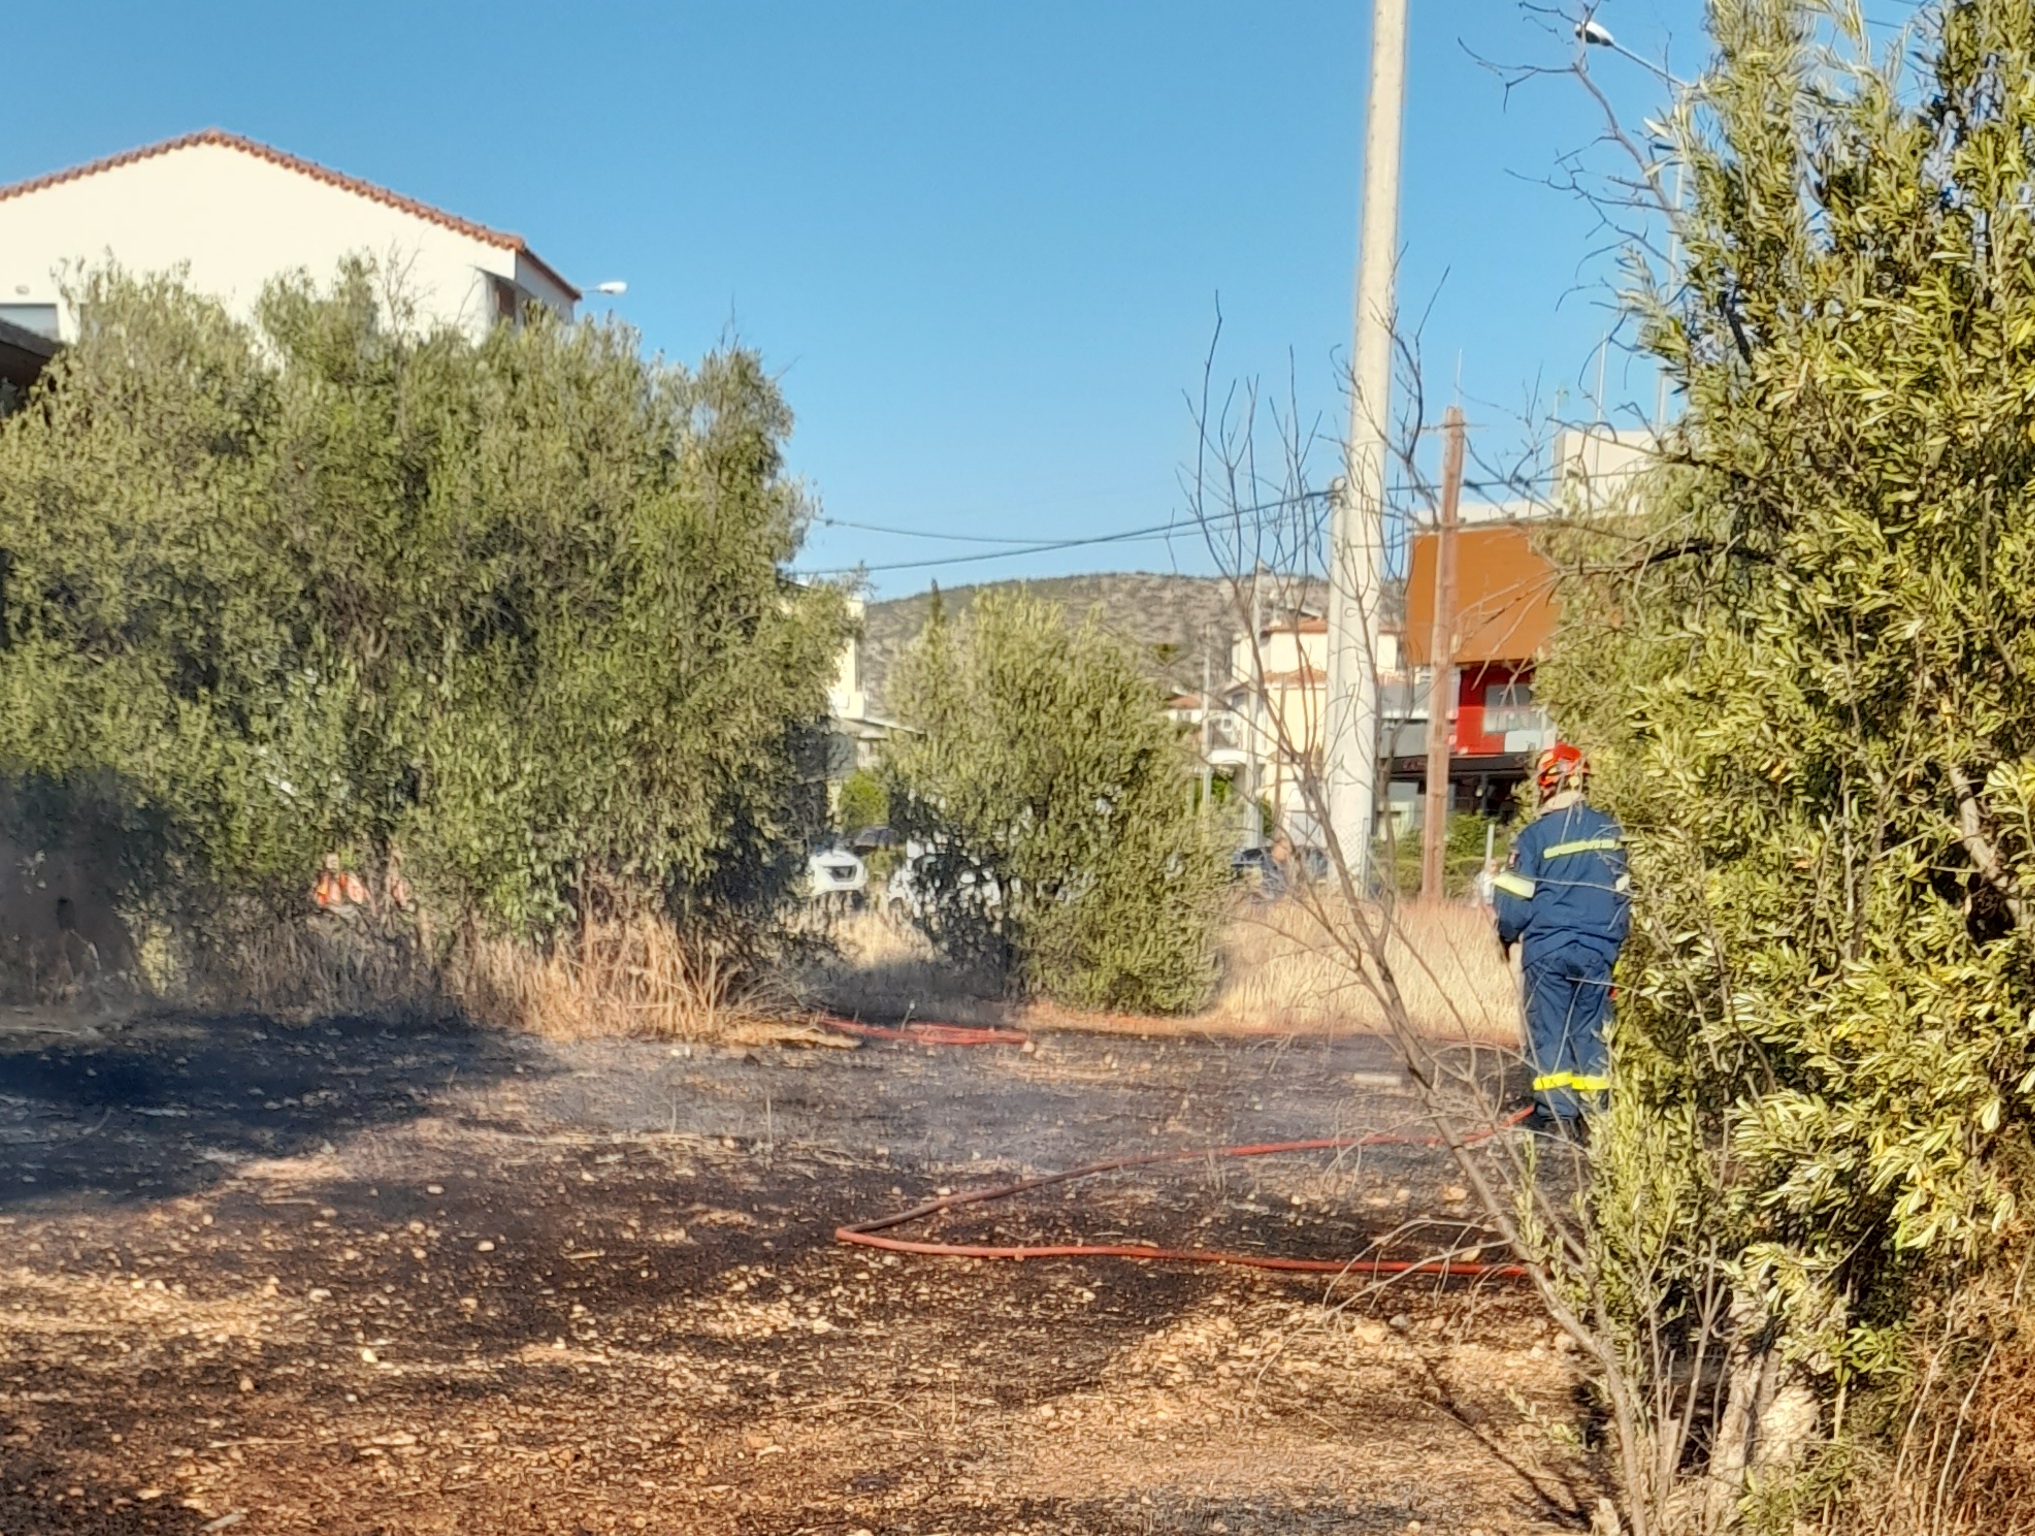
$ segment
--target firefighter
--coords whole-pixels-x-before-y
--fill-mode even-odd
[[[1587,804],[1588,761],[1576,747],[1561,742],[1540,755],[1536,768],[1539,814],[1515,839],[1507,867],[1494,877],[1495,916],[1502,946],[1521,943],[1536,1128],[1577,1134],[1585,1110],[1600,1106],[1610,1087],[1606,1032],[1611,1013],[1613,965],[1629,929],[1629,879],[1623,831],[1615,819]]]

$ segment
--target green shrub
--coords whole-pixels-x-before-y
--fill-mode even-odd
[[[1868,34],[1841,10],[1773,0],[1712,7],[1718,58],[1673,118],[1692,187],[1678,271],[1642,299],[1648,342],[1687,400],[1643,503],[1567,550],[1573,575],[1554,659],[1540,674],[1557,716],[1595,752],[1602,799],[1623,819],[1634,848],[1636,931],[1621,965],[1615,1095],[1595,1196],[1635,1370],[1647,1370],[1645,1346],[1726,1276],[1746,1365],[1731,1384],[1734,1406],[1772,1400],[1780,1383],[1816,1394],[1836,1416],[1865,1389],[1899,1384],[1926,1320],[1944,1328],[1931,1365],[1988,1358],[1976,1296],[1997,1268],[2024,1275],[2035,1119],[2035,707],[2035,264],[2029,260],[2028,147],[2035,132],[2035,13],[2021,0],[1924,6],[1911,58],[1873,59]],[[1925,1458],[1927,1509],[1943,1495]]]
[[[992,957],[1005,965],[1020,986],[1078,1007],[1173,1014],[1199,1006],[1211,992],[1226,867],[1213,819],[1195,813],[1192,762],[1133,653],[1092,624],[1072,628],[1059,610],[1026,598],[984,595],[960,629],[936,614],[897,671],[900,714],[915,731],[896,738],[885,762],[895,828],[928,848],[919,875],[930,898],[928,929],[958,958]],[[998,900],[981,899],[993,882]]]
[[[842,784],[838,794],[834,822],[840,830],[851,834],[866,828],[887,826],[889,817],[888,795],[879,776],[867,769],[857,768]]]
[[[1444,895],[1448,900],[1465,900],[1475,896],[1478,876],[1484,868],[1486,831],[1492,832],[1492,855],[1497,868],[1503,868],[1519,823],[1470,812],[1455,812],[1448,815],[1444,848]],[[1398,896],[1410,898],[1420,895],[1422,867],[1422,833],[1416,827],[1403,835],[1377,840],[1373,847],[1373,867],[1381,871],[1390,869]]]
[[[432,913],[537,940],[618,909],[663,909],[694,922],[739,927],[767,911],[798,870],[801,838],[821,812],[808,762],[846,614],[839,594],[786,581],[809,512],[779,463],[790,414],[753,355],[733,350],[688,371],[643,360],[627,330],[535,318],[475,340],[449,329],[421,335],[378,305],[371,272],[356,267],[323,297],[300,283],[273,288],[250,325],[168,281],[97,277],[83,297],[86,325],[21,410],[0,423],[0,543],[6,574],[0,674],[0,771],[20,782],[117,785],[158,833],[181,890],[301,912],[322,857],[335,850],[376,879],[397,861]]]

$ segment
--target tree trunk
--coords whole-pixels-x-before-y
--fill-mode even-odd
[[[1798,1465],[1817,1432],[1821,1409],[1805,1370],[1783,1360],[1779,1345],[1756,1320],[1755,1304],[1742,1294],[1732,1305],[1733,1338],[1726,1360],[1726,1399],[1711,1452],[1703,1529],[1722,1533],[1739,1527],[1740,1503],[1754,1480],[1786,1473]]]

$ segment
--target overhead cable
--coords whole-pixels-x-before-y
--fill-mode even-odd
[[[1326,490],[1307,492],[1262,503],[1165,523],[1072,539],[1036,542],[973,554],[909,561],[868,564],[798,573],[805,578],[843,576],[916,569],[1003,559],[1099,545],[1160,540],[1197,532],[1209,524],[1237,521],[1250,515],[1314,501],[1329,495]]]

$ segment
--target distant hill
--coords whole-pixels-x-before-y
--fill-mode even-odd
[[[940,588],[940,594],[950,617],[966,612],[979,593],[1025,591],[1035,598],[1062,606],[1077,622],[1094,613],[1101,624],[1138,648],[1155,683],[1172,691],[1199,692],[1206,655],[1218,680],[1224,675],[1231,636],[1236,630],[1231,586],[1222,578],[1143,573],[1101,573],[1096,574]],[[931,592],[868,604],[862,654],[863,680],[873,711],[887,713],[885,689],[891,667],[923,627],[931,606]]]

